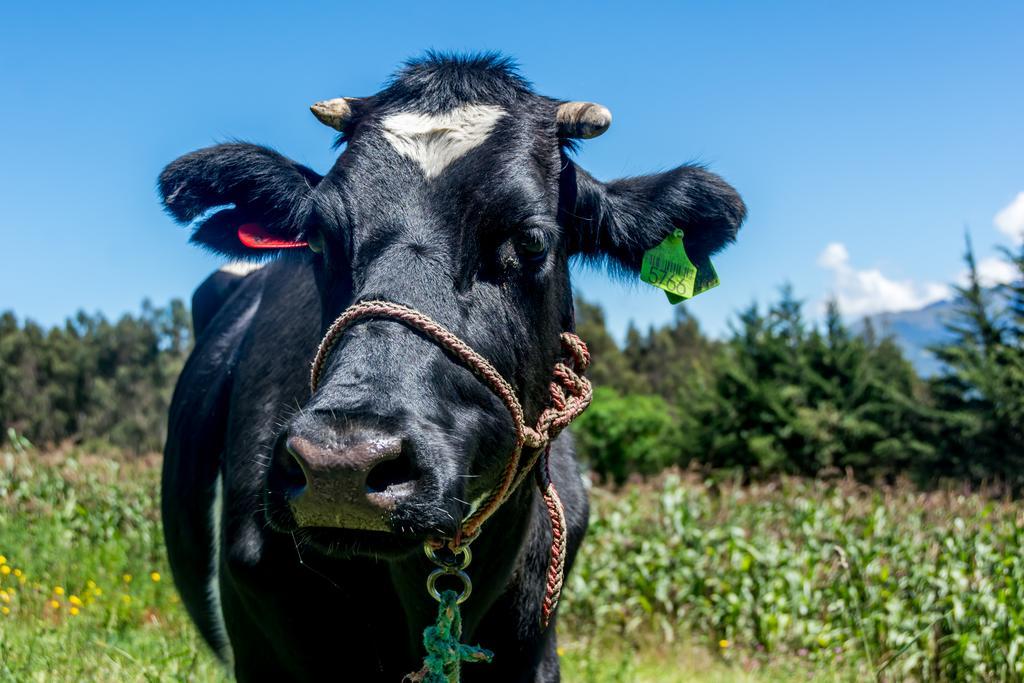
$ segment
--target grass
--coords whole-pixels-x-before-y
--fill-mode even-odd
[[[179,601],[167,571],[157,511],[158,470],[153,460],[130,462],[87,456],[75,457],[18,452],[0,455],[0,679],[21,681],[40,680],[79,681],[222,680],[220,668],[204,650]]]
[[[560,639],[564,681],[590,683],[713,681],[865,680],[876,676],[888,680],[1020,680],[1024,642],[1023,508],[984,496],[949,493],[921,494],[908,489],[869,490],[847,482],[780,481],[757,486],[714,484],[686,475],[633,485],[622,492],[594,490],[594,524],[564,597]],[[127,460],[72,452],[42,454],[20,446],[0,454],[0,680],[97,681],[228,680],[191,627],[168,574],[157,513],[158,459]]]

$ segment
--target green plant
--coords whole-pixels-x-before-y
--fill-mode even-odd
[[[595,489],[591,531],[571,576],[561,618],[571,632],[596,638],[613,632],[626,640],[660,632],[665,640],[695,639],[713,649],[720,640],[735,650],[776,658],[797,657],[817,667],[853,672],[862,680],[883,671],[888,678],[945,681],[1020,680],[1024,671],[1024,529],[1021,506],[976,495],[947,492],[922,493],[907,485],[874,490],[846,480],[830,483],[788,477],[750,486],[721,484],[673,475],[617,496]]]
[[[595,391],[593,405],[576,420],[574,432],[579,450],[598,474],[622,484],[630,473],[655,473],[679,460],[683,447],[684,434],[679,425],[678,411],[657,395],[633,395],[621,396],[611,388],[598,387]]]

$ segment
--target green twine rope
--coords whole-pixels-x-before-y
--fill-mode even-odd
[[[491,662],[494,653],[481,647],[468,645],[459,642],[462,634],[462,625],[460,609],[457,603],[458,594],[451,590],[444,590],[441,595],[436,623],[426,628],[423,634],[423,643],[427,653],[421,670],[405,678],[412,683],[460,683],[461,662]]]

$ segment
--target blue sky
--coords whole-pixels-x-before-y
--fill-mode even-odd
[[[540,93],[601,102],[612,110],[615,121],[608,134],[584,144],[577,160],[600,179],[665,169],[690,159],[705,162],[740,189],[751,212],[738,244],[715,261],[724,284],[686,304],[712,332],[720,332],[737,308],[774,297],[781,282],[790,281],[813,309],[827,292],[836,291],[850,316],[882,309],[913,307],[942,295],[960,273],[963,230],[969,225],[982,260],[1024,228],[1024,55],[1020,48],[1024,6],[1021,2],[789,3],[509,3],[272,3],[253,0],[245,3],[35,3],[6,8],[0,39],[0,306],[50,325],[81,308],[113,315],[136,309],[144,296],[158,302],[185,296],[219,261],[187,245],[187,231],[172,224],[159,207],[153,185],[162,165],[192,149],[235,138],[267,144],[324,173],[333,161],[332,134],[308,113],[308,104],[327,97],[372,94],[401,61],[427,49],[498,50],[515,57]],[[604,304],[617,334],[633,319],[641,326],[668,320],[673,312],[660,292],[645,285],[609,281],[601,272],[586,271],[575,279],[581,293]],[[989,259],[985,270],[998,279],[999,268]]]

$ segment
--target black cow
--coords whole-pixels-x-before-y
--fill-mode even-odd
[[[419,333],[392,320],[365,320],[347,331],[328,360],[319,388],[310,396],[308,370],[324,330],[351,303],[374,298],[404,304],[431,316],[487,358],[514,385],[530,423],[544,407],[551,370],[560,355],[559,334],[574,327],[568,261],[573,256],[608,260],[619,272],[636,273],[643,253],[680,227],[690,256],[701,258],[732,242],[746,212],[741,199],[727,183],[696,165],[652,175],[600,183],[571,161],[574,138],[597,136],[611,123],[606,108],[536,95],[507,60],[494,56],[455,57],[432,54],[407,64],[382,91],[367,98],[340,98],[313,106],[318,119],[339,130],[340,157],[325,177],[267,148],[239,143],[218,145],[183,156],[164,169],[158,185],[168,212],[183,224],[203,218],[192,241],[237,260],[278,257],[249,275],[218,276],[197,293],[197,342],[173,396],[163,475],[163,517],[174,582],[204,638],[242,680],[398,680],[421,666],[421,632],[437,612],[423,585],[432,566],[422,551],[424,538],[452,536],[472,503],[494,487],[513,444],[513,424],[504,406],[471,373]],[[557,681],[559,674],[554,627],[542,628],[539,617],[551,531],[536,488],[523,485],[482,529],[469,570],[476,588],[463,607],[465,638],[496,651],[495,662],[464,667],[465,681]],[[569,566],[587,528],[587,499],[568,434],[554,442],[550,471],[566,509]],[[260,236],[281,249],[256,249],[238,237],[240,225]]]

